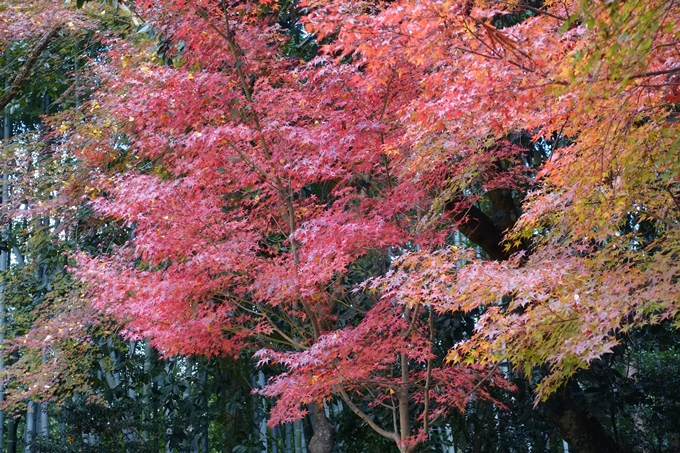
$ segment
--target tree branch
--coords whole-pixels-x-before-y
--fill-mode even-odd
[[[416,322],[420,306],[420,302],[416,303],[410,323],[406,331],[404,331],[401,335],[401,339],[406,339],[410,334],[413,330]]]
[[[675,67],[664,70],[654,71],[642,73],[635,74],[630,76],[629,79],[634,79],[652,77],[680,72],[680,66]]]
[[[20,91],[21,87],[35,65],[39,57],[63,26],[60,23],[43,35],[31,52],[23,66],[12,82],[9,88],[0,98],[0,110],[4,109],[18,93]]]
[[[212,23],[206,11],[202,9],[198,9],[199,16],[203,18],[211,28],[217,32],[226,42],[234,61],[234,68],[241,84],[244,95],[252,108],[252,117],[261,142],[263,152],[267,160],[271,161],[271,155],[258,114],[255,108],[252,93],[248,85],[234,32],[229,23],[229,13],[226,2],[222,0],[221,5],[224,16],[225,31],[221,30]],[[296,243],[293,237],[296,228],[295,217],[295,209],[293,204],[292,195],[288,193],[281,180],[278,176],[273,176],[273,182],[282,200],[285,204],[288,212],[289,236],[296,274],[298,273],[299,263],[299,254]],[[315,340],[322,334],[316,315],[304,298],[300,296],[300,301],[312,325]],[[241,158],[251,165],[261,176],[269,180],[266,172],[258,167],[233,145],[232,146]]]
[[[309,349],[300,343],[296,341],[289,336],[275,324],[275,323],[264,310],[259,304],[258,306],[262,312],[262,314],[267,320],[271,327],[285,339],[293,346],[298,349],[302,351]]]
[[[340,389],[339,391],[342,398],[345,402],[356,415],[367,423],[375,432],[384,437],[392,440],[398,443],[401,439],[399,437],[397,433],[387,431],[379,426],[364,412],[355,405],[348,395],[344,389]]]
[[[466,202],[462,197],[456,197],[445,204],[444,208],[445,212],[451,212],[454,220],[460,232],[464,234],[468,239],[477,245],[494,260],[505,260],[510,257],[511,251],[506,250],[502,244],[504,236],[502,231],[498,229],[490,218],[476,206],[472,205],[465,209],[460,209],[460,205]]]

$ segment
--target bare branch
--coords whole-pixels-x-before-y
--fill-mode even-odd
[[[258,306],[262,312],[262,314],[267,320],[270,326],[293,346],[300,350],[307,350],[308,348],[300,343],[296,341],[289,336],[279,328],[266,312],[262,308]]]
[[[680,72],[680,66],[675,67],[664,70],[654,71],[642,73],[635,74],[630,76],[629,79],[634,79],[652,77]]]
[[[8,89],[0,98],[0,110],[5,108],[19,92],[24,82],[37,62],[40,56],[63,26],[60,23],[43,35],[31,52],[22,68],[16,76]]]
[[[339,392],[343,400],[357,416],[366,422],[375,432],[384,437],[392,440],[398,443],[401,439],[397,433],[387,431],[379,426],[364,412],[355,405],[348,395],[344,389],[340,389]]]

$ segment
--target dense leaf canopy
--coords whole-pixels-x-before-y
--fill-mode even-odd
[[[472,403],[500,403],[494,392],[515,388],[507,380],[514,374],[537,379],[536,401],[565,397],[579,373],[610,357],[637,331],[662,323],[678,328],[680,260],[679,4],[665,0],[607,2],[570,0],[514,3],[489,0],[307,1],[303,2],[142,0],[115,6],[139,29],[132,37],[116,32],[98,34],[102,54],[88,62],[88,100],[51,119],[53,148],[76,158],[72,178],[57,189],[48,207],[86,205],[100,221],[118,226],[130,239],[77,253],[77,276],[89,286],[88,306],[119,320],[128,339],[147,339],[165,356],[234,356],[255,353],[261,364],[283,368],[260,393],[278,399],[269,423],[294,421],[312,410],[323,427],[323,402],[340,397],[362,421],[409,453],[426,440],[432,424]],[[28,41],[33,49],[4,92],[9,105],[42,52],[54,37],[98,28],[92,14],[58,2],[3,2],[0,49],[9,52],[11,42]],[[443,350],[437,319],[466,316],[476,326]],[[388,269],[357,272],[361,263],[380,255]],[[383,406],[393,415],[387,424],[369,414]],[[571,441],[569,429],[557,423],[564,438]]]

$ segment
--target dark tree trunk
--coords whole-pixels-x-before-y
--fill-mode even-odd
[[[462,198],[457,198],[446,203],[445,210],[451,213],[458,229],[464,235],[471,241],[480,247],[491,259],[501,261],[508,259],[513,251],[507,250],[502,242],[504,238],[504,232],[498,227],[494,223],[491,218],[473,204],[471,205]]]
[[[312,408],[315,421],[314,428],[314,434],[311,439],[308,446],[310,453],[331,453],[333,446],[333,440],[332,436],[334,428],[326,416],[323,405],[316,403],[312,403]]]
[[[604,429],[601,423],[586,410],[586,400],[579,395],[580,391],[574,378],[552,395],[545,404],[545,410],[551,422],[557,427],[562,437],[576,453],[627,453]]]
[[[473,422],[472,424],[474,432],[473,431],[472,446],[472,453],[482,453],[482,424],[477,418],[477,414],[473,414]]]
[[[573,377],[566,385],[549,398],[545,406],[550,421],[560,432],[563,438],[576,453],[627,453],[605,430],[602,424],[586,410],[585,401],[580,397],[577,381]],[[512,253],[527,249],[527,244],[522,244],[516,248],[506,249],[503,242],[505,238],[505,230],[511,228],[516,220],[511,214],[519,211],[512,208],[512,198],[506,193],[496,192],[491,198],[492,208],[497,209],[490,217],[480,209],[468,203],[463,196],[455,197],[445,204],[445,210],[452,215],[458,229],[471,241],[480,247],[491,259],[500,261],[507,260]]]
[[[9,418],[8,422],[7,453],[16,453],[17,441],[17,433],[19,422],[19,418]]]

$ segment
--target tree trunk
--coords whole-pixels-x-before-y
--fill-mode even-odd
[[[204,368],[203,370],[199,372],[199,377],[201,384],[201,395],[199,399],[199,403],[202,411],[208,414],[209,410],[209,402],[207,396],[206,388],[207,384],[207,373]],[[200,451],[203,453],[208,453],[209,429],[209,422],[204,421],[200,429]]]
[[[586,410],[585,401],[578,401],[576,397],[579,391],[577,382],[572,378],[565,386],[550,397],[545,407],[551,422],[560,432],[563,438],[573,450],[579,453],[626,453],[607,433],[601,423]],[[491,259],[500,261],[507,260],[513,253],[526,248],[526,244],[522,244],[516,249],[506,250],[502,243],[506,235],[494,222],[495,213],[490,217],[474,205],[466,206],[466,210],[461,210],[460,205],[466,203],[462,197],[455,197],[444,206],[446,211],[451,212],[459,230],[469,239],[483,249]],[[504,210],[508,210],[507,204],[497,203]],[[509,222],[505,226],[510,229],[515,222]]]
[[[304,447],[304,434],[301,421],[299,420],[293,422],[294,447],[295,453],[303,453]]]
[[[5,289],[6,283],[3,277],[0,281],[0,343],[4,343],[5,336],[4,332],[5,316],[6,309],[5,302]],[[0,207],[4,208],[9,202],[9,175],[5,173],[2,176],[2,204]],[[0,272],[4,272],[8,270],[9,262],[9,246],[6,251],[4,248],[0,253]],[[8,109],[5,109],[4,125],[3,134],[3,139],[8,139],[10,135],[10,127]],[[0,410],[0,451],[4,443],[4,413]],[[9,227],[4,227],[2,231],[2,239],[6,244],[9,237]],[[0,382],[0,403],[4,401],[4,384]],[[4,357],[0,353],[0,372],[5,370],[4,361]]]
[[[314,430],[314,434],[309,443],[309,453],[331,453],[333,446],[333,439],[332,435],[334,429],[327,417],[323,405],[318,403],[313,403],[312,408],[315,421]]]
[[[285,426],[285,453],[293,453],[293,444],[292,439],[293,435],[292,431],[292,427],[291,423],[286,423]]]
[[[473,421],[472,425],[474,430],[473,435],[472,449],[473,453],[482,453],[482,426],[481,422],[477,418],[477,414],[473,414]]]
[[[153,410],[152,409],[152,380],[151,376],[154,356],[153,355],[153,350],[149,343],[149,339],[144,339],[144,350],[145,356],[143,369],[144,371],[145,381],[142,392],[143,394],[142,398],[144,410],[143,411],[143,424],[144,428],[141,434],[143,439],[146,441],[150,441],[150,435],[149,426],[151,422]]]
[[[46,440],[49,436],[49,429],[48,406],[47,402],[38,404],[39,416],[39,435]],[[46,355],[43,351],[41,359],[44,366],[47,361]]]
[[[279,439],[281,438],[281,434],[280,426],[276,425],[271,431],[272,441],[272,453],[279,453]],[[203,451],[207,452],[207,449]]]
[[[579,391],[576,382],[572,380],[550,397],[546,405],[546,411],[551,421],[558,429],[562,437],[575,452],[582,453],[627,453],[606,432],[599,421],[592,416],[585,408],[586,402],[578,396]]]
[[[267,403],[265,398],[254,397],[254,408],[256,415],[256,417],[259,421],[259,435],[264,448],[265,453],[268,451],[268,440],[267,417]],[[260,370],[257,375],[257,377],[252,377],[255,381],[253,386],[261,389],[265,387],[265,378],[264,373]]]
[[[32,453],[32,446],[31,444],[34,438],[35,434],[35,404],[33,401],[29,401],[27,406],[26,415],[26,420],[24,442],[25,446],[24,449],[24,453]]]
[[[8,422],[7,439],[7,453],[16,453],[17,435],[19,420],[15,418],[11,418]]]

